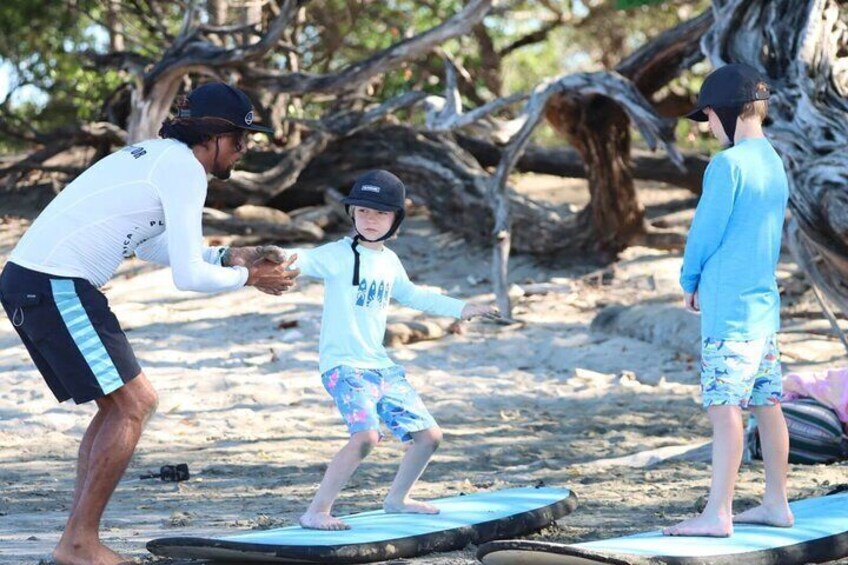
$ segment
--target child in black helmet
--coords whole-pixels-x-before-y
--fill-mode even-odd
[[[437,513],[437,507],[409,498],[409,492],[425,468],[442,437],[440,429],[405,376],[404,369],[389,358],[383,346],[387,309],[392,298],[409,307],[437,315],[466,319],[493,312],[489,306],[477,306],[417,287],[409,279],[399,258],[382,243],[394,235],[404,218],[405,187],[399,178],[385,170],[373,170],[358,178],[344,204],[353,221],[356,235],[309,250],[297,249],[297,265],[303,275],[324,279],[325,293],[319,349],[319,364],[324,387],[334,399],[351,435],[349,441],[330,462],[318,491],[308,509],[299,520],[304,528],[331,530],[349,529],[345,523],[330,514],[334,501],[356,468],[381,438],[380,423],[384,422],[395,436],[409,445],[384,503],[386,512]]]
[[[730,64],[716,70],[707,77],[699,94],[698,107],[688,116],[695,121],[709,121],[711,131],[728,148],[713,157],[704,175],[703,190],[688,237],[680,279],[686,309],[701,314],[702,353],[701,386],[703,400],[713,427],[712,482],[708,502],[701,515],[664,530],[665,535],[700,536],[730,536],[735,522],[790,527],[794,520],[787,501],[788,433],[781,409],[782,381],[776,334],[779,328],[780,298],[775,278],[789,185],[782,161],[763,134],[762,124],[767,112],[768,87],[756,70],[744,64]],[[733,517],[732,512],[733,491],[743,451],[742,411],[749,407],[756,416],[763,443],[766,485],[763,504]]]

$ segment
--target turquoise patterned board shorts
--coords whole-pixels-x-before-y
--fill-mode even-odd
[[[746,341],[738,341],[709,338],[702,339],[702,355],[701,386],[703,405],[707,407],[717,405],[739,406],[743,408],[750,406],[766,406],[779,404],[782,397],[782,375],[776,334],[767,337]]]
[[[340,412],[348,427],[350,434],[370,430],[380,431],[380,421],[384,422],[395,437],[404,442],[412,440],[412,433],[425,430],[437,426],[436,422],[425,406],[417,393],[405,377],[405,369],[397,364],[384,369],[361,369],[342,365],[329,370],[321,376],[325,390],[333,397]]]

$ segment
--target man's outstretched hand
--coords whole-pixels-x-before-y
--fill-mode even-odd
[[[225,250],[221,259],[221,265],[226,267],[233,266],[240,266],[249,267],[262,258],[275,263],[281,264],[286,261],[286,255],[284,250],[278,246],[274,245],[264,245],[262,246],[238,247],[230,247]]]
[[[287,257],[283,249],[275,245],[228,248],[222,257],[222,266],[243,266],[248,268],[249,274],[246,286],[253,286],[258,290],[267,294],[278,295],[292,287],[295,283],[295,278],[300,274],[299,270],[290,268],[297,258],[297,254]]]

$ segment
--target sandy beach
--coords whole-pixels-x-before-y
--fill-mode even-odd
[[[445,440],[413,494],[425,499],[506,487],[544,484],[571,487],[580,499],[577,511],[532,537],[561,542],[587,541],[659,528],[691,515],[705,502],[710,476],[708,453],[702,446],[710,439],[709,423],[698,402],[698,318],[683,312],[677,282],[681,255],[633,246],[605,270],[589,264],[549,264],[521,254],[511,259],[511,279],[519,286],[551,282],[568,291],[517,297],[514,317],[522,323],[508,326],[476,321],[464,324],[462,333],[390,349],[444,430]],[[150,422],[124,480],[109,505],[103,523],[103,542],[142,563],[177,565],[177,561],[153,558],[144,547],[153,537],[228,533],[294,524],[312,496],[329,459],[345,441],[346,431],[317,374],[317,347],[323,290],[320,283],[302,278],[294,291],[277,298],[248,289],[214,296],[180,292],[172,285],[170,271],[130,260],[104,289],[160,399],[159,411]],[[1,318],[0,333],[0,564],[48,564],[71,501],[77,446],[94,407],[56,404],[5,316]],[[424,214],[405,223],[401,239],[391,243],[415,282],[473,302],[491,301],[490,250],[472,246],[436,229]],[[786,297],[782,342],[784,370],[795,371],[845,365],[845,354],[807,293]],[[401,444],[387,437],[355,475],[337,503],[337,515],[379,508],[401,457]],[[848,479],[848,464],[790,467],[789,494],[792,499],[821,495]],[[763,490],[762,462],[744,463],[735,497],[739,509],[755,504]],[[137,480],[138,475],[175,463],[188,463],[193,479],[179,484]],[[26,219],[8,215],[0,220],[0,266],[28,224]],[[442,565],[475,563],[473,546],[462,551],[431,555],[403,562]],[[640,185],[640,195],[648,208],[673,198],[692,199],[686,191]],[[637,325],[591,323],[610,308],[629,309]],[[536,192],[563,206],[569,198],[561,178],[553,189],[537,178]],[[793,290],[802,283],[788,254],[778,271],[784,288]],[[423,314],[395,306],[389,321],[425,319]],[[688,455],[663,459],[665,453],[688,450]],[[451,320],[434,320],[446,328]]]

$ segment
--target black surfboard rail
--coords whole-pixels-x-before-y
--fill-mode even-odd
[[[532,565],[536,564],[569,565],[568,557],[579,558],[581,565],[599,564],[610,565],[800,565],[811,563],[826,563],[848,556],[848,532],[792,545],[750,552],[711,556],[655,556],[645,557],[597,552],[561,543],[523,540],[507,540],[487,542],[479,547],[476,556],[485,565]],[[538,559],[532,558],[531,553],[539,553]],[[557,560],[555,556],[560,556],[562,560]],[[502,558],[496,557],[500,553]]]
[[[656,555],[644,555],[618,550],[603,551],[596,547],[605,541],[592,542],[593,547],[552,542],[523,540],[502,540],[485,543],[479,547],[476,556],[484,565],[710,565],[802,565],[810,563],[824,563],[848,557],[848,518],[843,528],[838,524],[841,531],[835,530],[829,535],[823,535],[784,545],[764,546],[758,549],[711,555],[673,555],[662,555],[662,537],[657,540]],[[848,507],[848,495],[836,490],[825,496],[795,502],[819,504],[824,501],[833,501],[832,496],[846,499],[844,503],[839,503],[837,516],[843,515]],[[806,520],[814,523],[821,515],[807,515]],[[783,528],[762,528],[779,533]],[[721,540],[730,538],[717,538],[717,544]],[[613,538],[620,541],[628,538]],[[706,539],[694,537],[685,539]]]
[[[507,517],[451,529],[371,543],[313,546],[301,546],[237,542],[215,538],[175,537],[154,539],[147,543],[148,552],[164,557],[213,560],[217,562],[250,563],[300,563],[346,565],[416,557],[430,553],[452,551],[462,549],[470,544],[480,544],[493,540],[521,536],[541,529],[574,511],[577,506],[577,496],[569,490],[568,497],[548,505]]]

